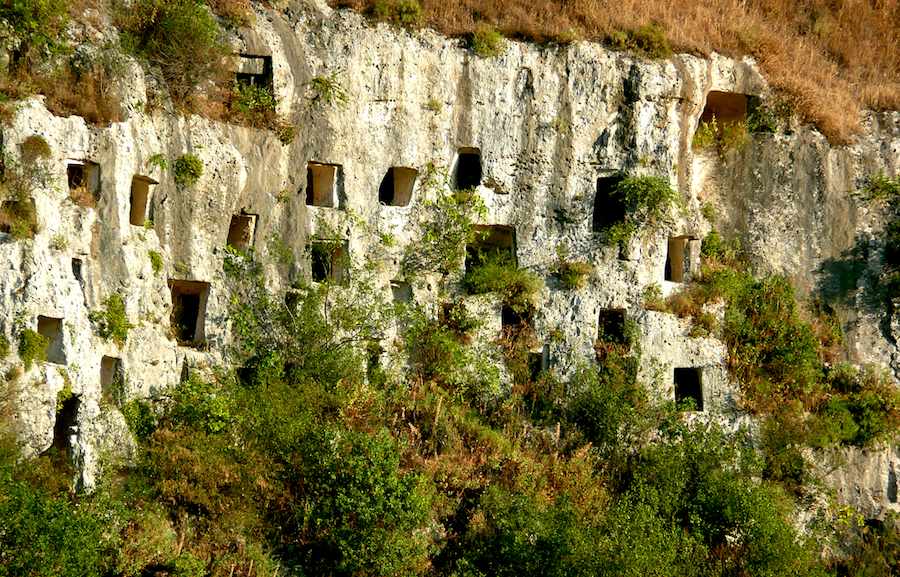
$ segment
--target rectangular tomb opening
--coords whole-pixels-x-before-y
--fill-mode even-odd
[[[325,240],[313,240],[309,246],[309,250],[311,261],[311,274],[314,282],[330,282],[344,286],[348,280],[349,251],[347,241]]]
[[[231,247],[240,251],[247,251],[253,244],[257,215],[247,214],[241,213],[232,215],[226,242],[227,246]]]
[[[701,372],[700,368],[692,367],[674,368],[674,384],[676,405],[679,409],[700,411],[704,410]]]
[[[458,154],[453,173],[454,188],[457,190],[464,190],[474,188],[481,184],[483,173],[481,155],[479,148],[467,147],[463,147],[458,150]]]
[[[205,339],[205,317],[210,285],[206,282],[196,281],[175,280],[169,279],[172,302],[172,310],[170,320],[170,324],[177,342],[183,346],[191,346],[195,347],[201,345]]]
[[[311,162],[308,165],[307,178],[306,203],[308,206],[325,207],[338,207],[337,186],[339,165]]]
[[[134,175],[132,179],[130,202],[129,221],[131,225],[138,226],[144,226],[147,220],[151,186],[158,184],[155,180],[143,175]]]
[[[470,271],[473,266],[477,266],[489,259],[495,258],[509,261],[512,265],[517,266],[517,261],[515,235],[515,227],[500,225],[477,225],[473,227],[474,240],[466,245],[466,271]]]
[[[120,388],[124,378],[124,373],[121,359],[116,357],[108,356],[103,356],[101,360],[100,373],[101,392],[104,398],[108,400],[112,400],[117,393],[116,389]]]
[[[272,92],[273,88],[273,70],[272,57],[268,55],[239,54],[235,57],[237,61],[236,63],[235,80],[240,87],[252,87],[265,90]]]
[[[724,123],[741,122],[746,121],[748,109],[749,96],[745,94],[731,92],[711,91],[707,94],[704,109],[701,115],[700,122],[711,122],[714,117],[718,124]]]
[[[414,187],[418,172],[416,169],[405,167],[391,167],[387,172],[381,183],[379,190],[379,203],[389,206],[406,206],[410,203]]]
[[[626,211],[622,198],[616,194],[616,188],[623,178],[620,174],[598,178],[593,211],[592,228],[593,232],[604,232],[612,225],[624,220]]]
[[[63,319],[59,318],[44,316],[38,316],[38,323],[37,332],[49,340],[46,352],[46,358],[48,362],[55,364],[66,365],[66,360],[63,337]]]
[[[70,198],[77,204],[84,207],[95,205],[101,195],[100,165],[88,160],[67,160],[67,179]]]

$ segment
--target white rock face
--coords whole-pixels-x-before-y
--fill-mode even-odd
[[[416,184],[408,207],[379,204],[379,188],[389,167],[455,169],[460,148],[478,148],[484,173],[477,192],[487,207],[484,223],[514,226],[518,264],[546,278],[534,326],[552,367],[563,374],[592,359],[601,309],[623,309],[641,328],[642,374],[657,397],[673,399],[674,368],[699,368],[705,412],[738,422],[734,409],[738,388],[726,372],[726,347],[714,338],[692,338],[685,320],[642,309],[646,286],[659,283],[666,295],[680,286],[664,280],[669,237],[701,238],[713,227],[700,213],[703,202],[716,206],[721,232],[742,238],[761,269],[787,273],[806,292],[831,281],[819,272],[839,263],[880,226],[878,216],[849,196],[867,174],[900,172],[900,113],[870,114],[857,144],[834,148],[812,127],[795,125],[790,133],[755,135],[742,150],[719,157],[693,154],[691,142],[708,90],[763,95],[769,90],[752,61],[682,55],[653,63],[584,42],[565,47],[542,47],[513,42],[501,57],[487,60],[430,31],[409,32],[366,22],[356,14],[326,8],[294,8],[284,13],[259,13],[255,27],[235,42],[243,53],[271,55],[279,113],[296,125],[296,140],[285,146],[272,133],[146,109],[148,77],[134,64],[122,89],[128,118],[107,128],[88,126],[81,118],[54,118],[36,97],[23,103],[2,135],[6,153],[15,156],[23,139],[37,133],[50,143],[49,184],[34,192],[40,230],[33,240],[0,239],[0,329],[14,344],[22,327],[36,328],[38,315],[63,319],[64,364],[41,363],[18,380],[19,429],[29,455],[45,451],[53,441],[57,394],[68,379],[79,400],[74,440],[82,487],[93,488],[103,458],[128,455],[133,446],[121,414],[102,397],[101,361],[104,356],[120,359],[128,398],[145,398],[178,384],[184,369],[224,363],[229,338],[223,257],[232,214],[257,214],[251,246],[267,260],[267,280],[276,291],[310,275],[307,241],[317,236],[341,237],[354,264],[378,260],[378,281],[389,296],[391,279],[400,279],[403,251],[415,245],[423,203],[442,191]],[[666,227],[647,233],[622,249],[603,244],[591,228],[598,178],[620,172],[665,176],[682,195],[687,205]],[[864,306],[867,279],[861,275],[842,309],[852,361],[884,364],[900,376],[900,349],[878,312]],[[209,282],[201,349],[179,346],[172,334],[170,280]],[[874,513],[896,507],[882,488],[885,459],[855,455],[848,473],[830,476],[845,499]],[[132,329],[123,348],[99,338],[87,316],[116,291],[123,296]],[[95,208],[79,208],[69,198],[65,163],[68,159],[93,161],[100,166],[100,193]],[[306,206],[309,161],[336,164],[336,207]],[[560,248],[595,267],[586,288],[564,291],[551,274]],[[147,227],[129,224],[133,176],[151,177]],[[346,106],[311,101],[310,79],[331,74],[348,94]],[[203,160],[203,174],[193,187],[175,186],[172,161],[188,151]],[[436,275],[420,275],[411,282],[414,300],[427,305],[437,299]],[[480,301],[486,333],[500,331],[499,306]],[[148,161],[159,153],[170,161],[166,172]],[[153,271],[151,250],[163,256],[163,270]],[[865,486],[865,500],[847,493],[850,486]],[[81,282],[73,275],[73,259],[81,260]],[[697,267],[696,240],[687,262]],[[20,364],[14,353],[5,364]]]

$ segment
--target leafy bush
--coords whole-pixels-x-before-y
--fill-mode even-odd
[[[900,176],[892,178],[882,173],[878,173],[868,177],[861,192],[862,196],[867,200],[874,201],[893,201],[900,198]]]
[[[128,320],[124,301],[120,293],[113,293],[104,302],[104,310],[98,311],[94,311],[89,314],[89,319],[97,325],[97,333],[104,339],[111,340],[120,348],[124,345],[127,339],[129,329],[133,326]]]
[[[403,267],[405,272],[410,275],[423,270],[446,273],[458,269],[464,257],[466,244],[474,239],[473,223],[486,214],[486,207],[479,197],[471,191],[459,191],[453,194],[448,194],[443,191],[447,184],[446,174],[441,173],[431,164],[425,171],[420,182],[423,189],[436,191],[437,200],[424,202],[425,220],[421,225],[422,233],[419,242],[409,246],[404,254]]]
[[[542,280],[535,274],[517,267],[513,259],[508,253],[498,251],[485,253],[476,258],[476,262],[469,266],[463,279],[463,284],[470,294],[497,293],[505,304],[521,315],[531,310],[537,305],[537,298],[543,286]]]
[[[196,0],[138,0],[127,5],[121,5],[115,22],[122,32],[121,38],[124,47],[137,55],[145,58],[153,65],[159,67],[173,97],[177,102],[186,103],[200,84],[214,79],[228,50],[222,39],[223,32],[203,2]]]
[[[10,349],[10,344],[8,339],[5,334],[0,333],[0,360],[5,359],[9,355]]]
[[[62,45],[63,32],[68,20],[68,4],[62,0],[16,0],[4,2],[0,7],[0,20],[8,23],[14,32],[13,45],[8,47],[12,58],[10,63],[12,69],[26,67],[48,53],[58,51]]]
[[[674,205],[680,204],[680,196],[673,190],[665,179],[653,176],[629,176],[618,182],[610,196],[624,207],[625,215],[623,219],[609,225],[604,231],[608,243],[626,243],[641,227],[648,226],[653,227],[662,223],[667,217],[669,212]]]
[[[196,429],[204,430],[209,434],[221,433],[226,430],[232,421],[231,407],[232,403],[227,391],[219,391],[214,384],[199,379],[192,375],[188,380],[181,382],[172,395],[173,405],[166,416],[180,425],[184,425]]]
[[[157,429],[157,417],[150,403],[142,399],[134,399],[127,402],[121,406],[121,411],[132,434],[140,440],[145,440]]]
[[[21,333],[19,339],[18,352],[19,356],[23,363],[26,370],[30,369],[34,361],[45,361],[50,340],[46,337],[37,332],[30,329],[24,329]]]
[[[611,460],[634,442],[642,426],[642,409],[646,401],[644,390],[637,380],[638,357],[611,351],[597,369],[581,369],[569,384],[571,395],[565,410],[567,420],[578,428],[578,432],[599,451],[603,459],[612,466]]]
[[[792,286],[785,277],[774,276],[758,281],[746,274],[743,286],[735,287],[736,291],[730,295],[724,323],[724,337],[729,349],[730,364],[742,383],[746,402],[760,409],[790,398],[802,399],[817,392],[822,374],[818,353],[818,342],[809,324],[801,320]]]
[[[45,138],[39,135],[31,135],[24,140],[21,145],[23,160],[27,162],[33,162],[39,159],[49,159],[52,155],[52,150]]]
[[[651,59],[659,59],[666,58],[672,55],[672,50],[664,29],[657,24],[653,23],[625,31],[616,31],[607,38],[607,43],[615,49],[635,52]]]
[[[749,140],[748,126],[747,121],[718,121],[714,115],[710,121],[701,121],[694,134],[692,145],[695,149],[715,148],[719,155],[723,158],[727,151],[742,148]]]
[[[585,287],[590,276],[593,271],[593,267],[589,262],[581,261],[572,261],[561,259],[557,266],[556,273],[564,289],[571,290],[577,290]]]
[[[148,250],[148,256],[150,260],[152,270],[155,274],[159,274],[163,270],[164,266],[164,261],[162,255],[158,251]]]
[[[410,27],[417,25],[420,21],[422,16],[422,10],[421,6],[417,0],[376,0],[373,7],[373,13],[378,20],[388,21],[401,26]]]
[[[230,105],[232,112],[236,114],[239,119],[251,126],[258,127],[266,127],[274,123],[275,119],[276,101],[272,91],[267,87],[237,83],[233,90],[233,95]]]
[[[494,28],[490,24],[482,23],[476,26],[470,38],[470,46],[477,55],[484,58],[491,58],[500,56],[506,51],[506,41],[502,35]]]
[[[116,544],[116,534],[105,515],[95,513],[83,505],[73,504],[64,497],[53,497],[23,482],[0,477],[0,527],[0,572],[4,575],[26,575],[34,577],[94,577],[112,566]]]
[[[0,206],[0,227],[5,227],[14,239],[21,240],[32,238],[37,231],[37,214],[34,202],[31,195],[33,189],[46,184],[48,179],[48,172],[36,162],[17,163],[11,159],[5,159],[5,169],[0,177],[0,198],[4,198]]]
[[[176,184],[189,187],[195,185],[203,173],[204,166],[202,161],[195,155],[190,153],[186,153],[179,157],[174,164],[174,176]]]
[[[323,104],[329,106],[343,107],[348,103],[349,99],[346,89],[341,84],[337,72],[333,72],[327,75],[321,75],[313,77],[308,83],[311,93],[310,100],[315,104]]]
[[[421,529],[427,520],[430,496],[418,475],[400,471],[400,454],[390,435],[384,430],[373,434],[331,429],[315,434],[310,438],[301,466],[299,480],[304,490],[303,497],[293,505],[300,535],[300,556],[314,573],[346,575],[375,574],[413,574],[426,563],[427,543]]]

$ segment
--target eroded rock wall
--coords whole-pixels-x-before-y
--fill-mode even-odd
[[[279,112],[297,127],[296,139],[287,146],[269,132],[177,115],[163,107],[147,111],[148,88],[159,83],[132,62],[122,87],[127,119],[108,128],[88,126],[79,118],[54,118],[36,97],[23,103],[3,133],[6,153],[14,155],[26,137],[41,134],[52,148],[46,184],[34,192],[40,230],[32,241],[0,240],[0,306],[3,331],[12,342],[21,327],[35,328],[39,315],[63,319],[64,364],[38,363],[17,381],[19,425],[29,453],[40,453],[52,444],[58,392],[68,383],[79,402],[74,438],[83,487],[94,486],[102,459],[129,455],[130,439],[122,415],[105,399],[100,377],[103,356],[120,359],[128,398],[149,397],[176,385],[186,367],[209,367],[225,362],[229,335],[223,259],[232,214],[257,214],[251,245],[266,263],[266,281],[276,290],[311,276],[307,240],[318,236],[345,239],[352,262],[378,261],[376,280],[389,296],[391,280],[409,281],[416,302],[432,306],[440,289],[435,275],[403,276],[403,252],[415,245],[425,203],[447,189],[416,184],[408,206],[381,205],[378,189],[389,167],[436,168],[451,175],[461,148],[478,148],[484,173],[477,192],[487,207],[484,223],[514,226],[518,263],[546,278],[534,324],[546,362],[563,374],[592,359],[601,309],[623,309],[641,327],[642,376],[657,397],[672,398],[674,368],[693,367],[702,371],[704,411],[736,424],[737,388],[726,371],[726,349],[717,339],[691,337],[689,324],[670,315],[643,310],[644,288],[657,282],[666,295],[681,285],[663,279],[670,237],[702,238],[714,226],[700,213],[703,202],[715,205],[719,231],[743,239],[760,269],[787,273],[807,292],[821,289],[823,271],[862,244],[874,247],[864,267],[877,266],[878,217],[850,196],[868,174],[900,172],[900,113],[870,115],[857,144],[833,148],[814,128],[797,125],[773,135],[754,135],[747,145],[722,157],[692,151],[692,136],[709,90],[766,95],[767,86],[751,61],[678,55],[666,61],[646,61],[589,43],[544,47],[512,42],[503,56],[486,60],[430,30],[411,32],[365,22],[359,15],[296,3],[282,13],[259,13],[254,28],[233,39],[236,52],[271,56]],[[687,201],[671,223],[620,248],[604,244],[591,229],[598,179],[619,172],[665,176]],[[864,274],[849,287],[840,308],[852,360],[884,364],[900,374],[896,340],[880,311],[863,306]],[[169,284],[172,280],[208,282],[202,347],[179,346],[170,323],[173,303]],[[123,348],[99,338],[87,315],[116,291],[123,295],[132,329]],[[90,160],[100,165],[100,190],[95,207],[78,207],[69,199],[66,160]],[[337,207],[306,206],[308,162],[337,164]],[[595,267],[585,289],[564,291],[552,274],[560,248]],[[146,226],[129,224],[133,176],[152,178]],[[205,169],[195,186],[177,186],[171,162],[186,152],[200,157]],[[346,105],[317,102],[309,81],[318,76],[331,76],[346,90]],[[468,304],[488,319],[482,335],[500,331],[500,304],[479,296]],[[846,500],[872,508],[871,494],[888,493],[878,475],[852,476],[868,497]],[[893,449],[877,455],[879,471],[900,467]],[[149,162],[158,153],[170,160],[167,171]],[[155,272],[149,252],[162,255],[163,269]],[[81,281],[73,273],[73,259],[81,260]],[[896,507],[879,496],[878,507]],[[833,477],[843,487],[850,477]]]

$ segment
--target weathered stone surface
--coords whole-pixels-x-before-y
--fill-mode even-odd
[[[900,172],[900,113],[870,114],[857,144],[834,148],[814,128],[799,125],[777,135],[755,135],[745,147],[724,157],[693,154],[692,137],[709,89],[763,95],[769,90],[752,61],[682,55],[654,63],[587,43],[541,47],[511,41],[503,56],[486,60],[429,30],[411,32],[367,23],[354,13],[294,4],[285,13],[259,13],[254,29],[233,40],[236,50],[272,56],[278,112],[297,126],[296,140],[285,146],[271,133],[146,108],[147,87],[159,84],[132,62],[121,87],[128,118],[105,129],[86,125],[80,118],[54,118],[36,97],[23,102],[3,134],[7,155],[32,133],[45,137],[52,149],[49,185],[34,192],[40,230],[33,241],[0,240],[0,328],[12,339],[20,327],[34,327],[37,315],[63,317],[66,366],[40,364],[18,380],[19,426],[28,453],[38,453],[50,446],[63,369],[80,399],[76,452],[85,488],[95,484],[102,456],[127,456],[132,448],[121,414],[102,399],[99,365],[104,354],[122,359],[128,398],[147,397],[177,384],[185,367],[209,367],[223,362],[230,341],[222,261],[231,215],[242,212],[258,215],[252,247],[267,260],[267,281],[276,290],[310,274],[305,245],[315,235],[346,238],[353,263],[378,259],[377,280],[390,299],[390,280],[402,277],[402,254],[415,242],[423,204],[440,192],[417,184],[408,207],[383,206],[377,201],[380,182],[390,166],[452,170],[459,147],[480,148],[484,177],[478,192],[488,209],[484,223],[515,226],[518,262],[547,279],[535,323],[538,340],[548,347],[550,363],[562,374],[592,359],[600,308],[624,309],[640,326],[643,361],[641,372],[657,397],[671,399],[674,367],[701,367],[706,409],[735,425],[746,419],[735,415],[737,388],[726,371],[726,347],[714,338],[692,338],[685,320],[643,309],[644,288],[657,282],[667,295],[679,286],[663,280],[669,236],[703,237],[714,226],[701,215],[701,204],[711,202],[720,216],[715,228],[743,240],[760,269],[787,273],[807,292],[829,284],[828,271],[850,257],[854,247],[870,247],[861,267],[878,266],[878,253],[869,236],[880,227],[879,216],[850,197],[867,174]],[[647,233],[623,249],[603,245],[591,229],[597,178],[619,171],[665,176],[682,193],[687,205],[665,228]],[[853,279],[840,310],[851,360],[889,365],[900,376],[897,331],[866,303],[866,276]],[[210,282],[205,321],[205,345],[199,350],[177,345],[170,328],[171,300],[168,279]],[[875,514],[895,505],[875,489],[895,461],[850,455],[850,466],[828,476],[843,498]],[[87,316],[114,292],[122,293],[133,328],[122,350],[98,337]],[[78,208],[68,199],[65,159],[88,159],[101,165],[101,194],[95,208]],[[305,206],[308,161],[338,164],[339,208]],[[586,289],[566,291],[551,277],[559,248],[595,267]],[[148,227],[129,225],[131,181],[134,174],[153,177]],[[176,187],[171,169],[174,160],[188,151],[203,160],[204,172],[196,186]],[[313,102],[309,80],[331,74],[348,93],[346,106]],[[499,305],[477,298],[472,305],[485,319],[480,342],[499,333]],[[413,300],[426,305],[437,301],[437,276],[421,275],[412,281]],[[168,172],[147,162],[156,153],[169,158]],[[163,255],[163,271],[154,273],[148,251]],[[72,275],[72,258],[82,259],[83,283]],[[66,238],[66,248],[50,248],[54,237]],[[850,495],[856,486],[866,486],[864,499]],[[391,247],[377,240],[391,235]]]

